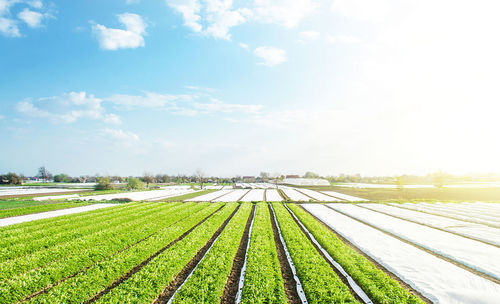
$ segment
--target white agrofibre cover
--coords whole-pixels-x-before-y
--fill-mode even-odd
[[[331,202],[334,201],[341,201],[341,200],[328,195],[326,195],[320,192],[308,189],[304,189],[303,188],[299,189],[294,189],[308,196],[313,198],[314,200],[321,201]]]
[[[333,191],[321,191],[324,193],[331,196],[347,201],[367,201],[369,200],[365,199],[349,195]]]
[[[252,189],[240,200],[244,202],[260,201],[264,201],[264,194],[265,190],[263,189]]]
[[[437,204],[421,203],[416,204],[414,203],[405,203],[401,204],[391,203],[389,204],[413,210],[435,214],[447,217],[451,217],[457,219],[465,221],[470,221],[487,225],[492,225],[500,229],[500,224],[496,219],[489,216],[487,217],[480,215],[475,215],[466,211],[458,206],[453,209],[450,208],[446,209],[440,208]]]
[[[330,182],[329,181],[324,179],[306,178],[285,178],[282,182],[282,183],[291,185],[300,186],[329,186]]]
[[[359,204],[359,205],[370,209],[386,213],[398,217],[417,222],[429,226],[438,228],[455,233],[500,246],[500,229],[481,224],[462,221],[446,217],[416,211],[383,204],[367,203]]]
[[[117,206],[117,204],[93,204],[95,205],[90,205],[65,209],[58,210],[45,212],[41,213],[31,214],[19,216],[0,219],[0,227],[5,226],[27,222],[37,220],[44,219],[66,215],[78,213],[105,208],[113,206]]]
[[[250,191],[251,190],[243,189],[237,189],[225,195],[214,200],[212,201],[221,202],[234,202],[240,200],[246,193]]]
[[[500,280],[500,248],[453,234],[386,215],[349,204],[338,204],[334,203],[327,205],[333,208],[351,216],[404,239],[441,255],[452,259],[467,266]]]
[[[87,196],[78,198],[78,200],[102,200],[125,199],[130,199],[134,201],[158,200],[190,193],[195,192],[195,190],[182,188],[180,189],[154,190],[149,191],[131,192],[101,195]]]
[[[311,198],[301,193],[294,189],[287,187],[286,188],[284,187],[282,188],[280,187],[286,196],[290,198],[290,200],[295,201],[309,201]]]
[[[303,207],[390,271],[435,303],[443,303],[492,304],[497,303],[500,296],[500,285],[478,276],[448,262],[432,255],[413,246],[405,243],[377,230],[319,204],[304,204]]]
[[[4,189],[0,188],[0,197],[4,196],[19,195],[31,195],[38,194],[51,193],[55,193],[76,192],[82,191],[84,190],[74,189],[70,189],[48,188],[40,188],[36,189],[32,188],[11,188],[9,187],[8,189]]]
[[[283,199],[279,193],[276,189],[267,189],[266,192],[266,201],[269,202],[278,202],[283,201]]]

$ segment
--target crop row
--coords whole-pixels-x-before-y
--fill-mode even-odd
[[[129,203],[127,204],[117,204],[116,206],[79,213],[58,217],[37,220],[4,227],[0,227],[0,233],[3,237],[3,239],[8,239],[26,235],[31,237],[33,235],[41,236],[42,231],[47,232],[58,227],[62,227],[81,224],[85,221],[98,219],[100,216],[104,216],[118,212],[121,210],[126,210],[135,207],[145,206],[141,203]]]
[[[250,239],[250,244],[247,255],[247,263],[241,300],[241,303],[248,304],[261,304],[265,303],[270,304],[283,304],[288,303],[284,289],[284,284],[275,245],[273,233],[267,204],[259,203],[257,206],[254,222]]]
[[[98,261],[106,260],[106,258],[121,249],[126,247],[143,238],[152,232],[173,223],[189,214],[191,210],[170,215],[168,211],[162,213],[165,218],[161,221],[153,221],[149,224],[143,224],[140,229],[133,229],[125,230],[123,234],[109,240],[100,246],[89,246],[84,250],[76,249],[66,257],[61,259],[57,259],[53,262],[38,268],[35,268],[30,271],[22,273],[2,282],[0,288],[1,297],[8,302],[12,300],[19,300],[30,294],[61,280],[91,266]],[[123,221],[127,221],[126,217]],[[123,229],[123,227],[117,229]]]
[[[175,223],[167,229],[162,229],[157,233],[141,242],[107,256],[83,271],[78,273],[39,296],[32,299],[31,302],[38,303],[66,303],[83,302],[97,294],[150,256],[201,220],[216,210],[219,206],[210,206],[204,205],[205,208],[197,212],[191,212],[187,218],[182,219],[178,222],[172,221],[171,216],[165,216],[163,220]]]
[[[150,213],[160,208],[165,208],[168,206],[155,205],[148,205],[144,206],[131,206],[131,208],[120,209],[113,213],[106,214],[105,216],[99,216],[94,220],[90,219],[81,222],[77,221],[74,225],[68,226],[58,226],[56,222],[52,228],[42,229],[38,232],[43,233],[38,238],[34,238],[29,235],[25,234],[20,235],[16,238],[11,238],[2,242],[4,246],[0,251],[0,262],[16,257],[21,257],[36,251],[46,249],[56,245],[60,245],[70,240],[74,240],[81,237],[112,227],[123,220],[122,218],[133,216],[141,216],[146,213]]]
[[[210,250],[198,265],[189,278],[175,295],[174,304],[187,303],[216,303],[220,301],[229,275],[231,271],[233,262],[252,208],[252,204],[242,204],[237,213],[222,232]]]
[[[143,233],[152,233],[169,224],[170,221],[157,221],[171,212],[179,212],[179,215],[185,215],[192,211],[194,205],[188,206],[175,206],[174,204],[172,209],[169,205],[159,209],[155,209],[147,213],[137,214],[132,214],[125,216],[121,216],[113,221],[113,225],[106,229],[96,228],[95,233],[82,237],[73,239],[67,242],[38,251],[28,255],[22,255],[15,259],[4,262],[0,264],[0,277],[10,277],[21,274],[24,271],[39,268],[48,268],[62,260],[66,262],[70,260],[95,260],[91,252],[98,252],[98,258],[102,253],[99,248],[109,248],[111,251],[110,243],[115,243],[115,247],[119,249],[124,243],[128,241],[127,235],[139,230]]]
[[[374,303],[424,303],[419,298],[413,295],[406,289],[399,285],[396,281],[392,279],[383,271],[379,269],[372,263],[362,255],[358,253],[347,245],[341,240],[331,231],[299,206],[294,204],[287,204],[287,205],[327,252],[332,256],[335,261],[341,265],[344,269],[358,284]]]
[[[81,206],[89,205],[89,203],[62,202],[60,203],[45,204],[41,205],[17,208],[0,210],[0,218],[6,218],[8,217],[24,215],[49,211],[64,209]]]
[[[351,293],[349,289],[341,280],[304,234],[302,232],[289,213],[282,204],[274,203],[273,206],[281,231],[301,282],[308,301],[310,303],[356,303],[358,302]]]
[[[174,281],[177,276],[214,234],[228,217],[235,211],[236,204],[230,203],[203,223],[197,227],[183,239],[175,243],[152,260],[138,272],[97,301],[100,303],[149,303],[155,300],[162,291]]]

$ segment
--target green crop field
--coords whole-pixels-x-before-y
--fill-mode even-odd
[[[345,244],[299,205],[276,203],[221,203],[138,202],[117,205],[108,208],[18,224],[0,228],[0,303],[253,303],[300,303],[296,287],[299,280],[308,303],[360,303],[360,299],[330,265],[297,223],[297,219],[317,238],[319,242],[347,271],[374,303],[421,303],[421,300],[363,256]],[[72,202],[24,207],[18,209],[55,206]],[[289,275],[291,264],[295,267],[297,278]],[[289,263],[283,253],[285,249],[288,253]],[[280,243],[279,230],[284,243]]]

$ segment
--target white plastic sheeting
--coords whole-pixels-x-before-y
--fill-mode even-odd
[[[264,201],[264,194],[265,190],[263,189],[252,189],[240,200],[244,202],[260,201]]]
[[[293,201],[309,201],[311,198],[291,188],[285,188],[280,187],[286,196],[287,196]]]
[[[283,199],[279,193],[278,190],[274,189],[267,189],[266,192],[266,201],[269,202],[278,202],[283,201]]]
[[[4,187],[0,188],[0,197],[4,196],[23,195],[31,195],[49,193],[59,193],[72,192],[85,191],[83,190],[73,189],[51,188],[31,188],[13,187],[9,187],[3,188]]]
[[[235,190],[229,189],[224,189],[226,190],[221,190],[209,193],[195,197],[185,200],[185,201],[204,202],[209,202],[233,191]]]
[[[195,190],[184,188],[179,189],[154,190],[150,191],[130,192],[112,194],[100,195],[88,196],[77,198],[79,200],[102,200],[125,199],[130,199],[134,201],[149,201],[165,199],[166,198],[178,196],[190,193],[195,192]]]
[[[386,215],[350,204],[341,204],[333,203],[328,206],[390,233],[410,242],[416,244],[440,255],[454,260],[466,266],[500,280],[500,248],[469,239],[453,234]]]
[[[492,244],[500,246],[500,229],[480,224],[462,221],[450,218],[421,212],[397,207],[384,204],[367,203],[359,204],[360,206],[395,216],[401,218],[420,223],[424,225],[441,229],[479,240]]]
[[[77,194],[72,194],[70,195],[62,195],[46,196],[36,197],[32,199],[36,201],[52,200],[67,199],[72,198],[76,198],[80,196]]]
[[[0,219],[0,227],[5,226],[26,222],[43,219],[61,216],[89,211],[114,206],[118,206],[115,204],[95,204],[91,205],[84,206],[71,208],[45,212],[41,213],[31,214],[19,216]]]
[[[497,303],[500,298],[500,285],[483,278],[406,243],[319,204],[304,204],[303,207],[309,211],[376,261],[435,303],[466,303],[470,304],[487,303]]]
[[[324,186],[328,186],[331,184],[328,180],[316,178],[285,178],[282,182],[283,184],[287,184],[301,186],[320,186],[318,185]]]
[[[464,210],[461,210],[459,206],[456,206],[455,209],[446,209],[440,208],[437,204],[421,203],[416,204],[414,203],[402,203],[404,204],[390,203],[396,206],[419,211],[449,217],[460,220],[467,221],[489,225],[500,228],[500,223],[490,217],[489,218],[485,218],[481,216],[473,215]],[[434,204],[436,206],[430,206]]]
[[[238,201],[250,190],[242,189],[237,189],[233,191],[214,200],[212,201],[221,202],[233,202]]]
[[[340,200],[328,195],[324,194],[320,192],[308,189],[300,188],[302,189],[295,189],[298,191],[314,199],[314,200],[321,201],[331,202],[334,201],[340,201]]]
[[[333,191],[321,191],[324,193],[328,195],[333,196],[340,199],[347,201],[368,201],[368,200],[361,198],[345,194]]]

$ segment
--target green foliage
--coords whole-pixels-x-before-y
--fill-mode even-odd
[[[62,174],[58,174],[54,176],[54,182],[62,182],[67,183],[71,181],[71,179],[68,175],[61,173]]]
[[[9,209],[0,210],[0,218],[4,218],[9,217],[37,213],[57,210],[88,205],[91,203],[81,202],[63,202],[61,203],[52,203],[40,205]]]
[[[241,300],[241,304],[283,304],[287,303],[287,298],[284,289],[284,284],[279,261],[277,255],[271,223],[267,204],[258,202],[250,240],[250,246],[247,255],[247,266]]]
[[[294,204],[287,204],[287,205],[322,246],[332,257],[337,262],[343,267],[346,271],[375,303],[424,303],[419,298],[413,295],[407,290],[392,279],[363,256],[342,242],[338,237],[299,206]]]
[[[22,183],[22,178],[18,175],[15,173],[9,172],[9,173],[4,175],[0,175],[0,184],[4,184],[21,185]]]
[[[34,259],[35,263],[28,266],[32,269],[28,278],[21,273],[6,281],[6,286],[0,286],[6,293],[1,296],[17,297],[31,293],[83,269],[89,268],[77,276],[65,281],[51,289],[47,293],[35,298],[30,302],[72,303],[83,302],[101,289],[102,280],[105,280],[104,286],[110,283],[107,279],[112,281],[126,272],[163,246],[163,237],[167,234],[175,238],[178,232],[174,230],[174,235],[170,235],[170,229],[165,229],[181,219],[206,206],[191,204],[163,204],[153,203],[141,212],[133,212],[125,214],[119,217],[119,223],[96,230],[96,234],[92,234],[82,240],[77,240],[70,246],[54,246],[51,252]],[[46,262],[47,255],[50,261],[55,259],[56,263],[46,264],[43,268],[37,267]],[[172,208],[176,208],[178,212],[172,212]],[[145,241],[136,243],[141,240]],[[70,250],[69,254],[66,250]]]
[[[137,178],[130,177],[128,180],[127,187],[130,190],[134,190],[143,189],[144,187],[144,183]]]
[[[113,190],[114,188],[114,187],[111,183],[109,178],[107,177],[100,177],[96,179],[97,183],[95,187],[95,190]]]
[[[283,237],[292,259],[309,303],[358,303],[350,292],[348,287],[344,284],[321,255],[318,252],[306,236],[302,232],[283,205],[279,203],[274,203],[273,205]]]
[[[217,212],[201,225],[197,227],[183,239],[172,246],[158,256],[132,277],[120,285],[98,301],[100,303],[151,303],[157,296],[175,277],[204,245],[221,225],[234,210],[237,204],[232,203],[226,205],[223,209]],[[187,220],[179,231],[170,227],[169,232],[174,231],[177,235],[193,226],[207,214],[202,217],[194,217]],[[209,207],[203,210],[209,209],[213,213],[214,207],[218,208],[222,204],[215,204],[211,203]],[[169,242],[163,242],[164,245]]]
[[[252,204],[244,203],[222,232],[219,237],[210,250],[199,264],[189,279],[184,284],[175,296],[174,304],[187,303],[217,303],[223,293],[227,279],[231,271],[233,261],[242,237],[246,223],[251,212]]]

